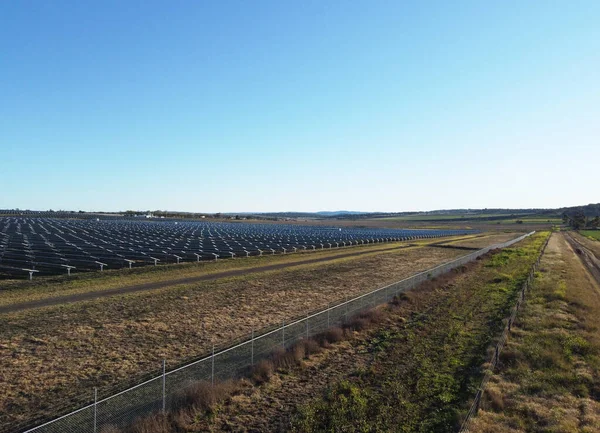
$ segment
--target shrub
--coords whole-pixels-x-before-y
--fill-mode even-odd
[[[261,384],[268,381],[272,375],[274,371],[274,366],[272,361],[266,360],[262,360],[255,365],[252,370],[251,375],[252,380],[257,384]]]

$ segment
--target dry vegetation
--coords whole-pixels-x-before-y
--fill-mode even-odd
[[[555,234],[551,239],[532,290],[514,328],[511,340],[502,355],[500,371],[493,378],[486,392],[482,410],[474,421],[471,431],[484,433],[523,432],[600,432],[600,288],[583,266],[561,234]]]
[[[242,271],[255,272],[260,271],[261,267],[277,265],[286,266],[293,266],[308,260],[334,260],[339,256],[350,254],[377,254],[385,250],[406,247],[406,242],[396,242],[371,245],[363,245],[337,249],[331,249],[312,251],[300,251],[295,254],[254,256],[240,259],[196,262],[173,265],[147,266],[133,269],[107,270],[103,272],[73,273],[73,276],[37,277],[31,282],[24,279],[18,280],[0,280],[0,306],[54,297],[116,289],[127,286],[168,282],[181,279],[208,276],[231,271]],[[432,242],[428,239],[415,241],[414,244],[421,245]],[[469,237],[457,237],[460,239]]]
[[[480,236],[467,239],[455,240],[456,241],[451,240],[442,244],[443,245],[447,245],[464,247],[475,248],[483,248],[489,245],[508,241],[520,235],[513,232],[507,233],[485,234]]]
[[[294,430],[300,432],[327,431],[403,431],[407,432],[454,431],[465,401],[470,397],[479,378],[487,347],[502,326],[502,320],[514,302],[515,296],[545,238],[543,234],[520,243],[518,247],[493,254],[462,269],[425,284],[387,305],[368,312],[357,318],[342,329],[336,328],[312,341],[304,341],[288,351],[277,353],[271,359],[259,364],[252,374],[251,381],[243,380],[233,386],[227,385],[229,392],[217,391],[221,398],[215,399],[204,389],[195,392],[204,403],[185,405],[175,413],[141,420],[127,432],[190,432],[211,431],[270,432]],[[149,424],[155,425],[155,429],[141,430]]]
[[[89,401],[92,387],[99,386],[101,396],[109,393],[115,385],[138,381],[141,373],[158,371],[161,360],[167,358],[169,368],[207,352],[213,343],[218,345],[249,334],[253,330],[324,306],[331,302],[366,291],[424,270],[463,254],[463,251],[428,248],[412,248],[278,271],[141,293],[1,316],[0,322],[0,355],[5,362],[0,377],[0,388],[3,392],[0,408],[0,431],[12,430],[9,426],[36,416],[52,416],[63,406],[70,407]]]

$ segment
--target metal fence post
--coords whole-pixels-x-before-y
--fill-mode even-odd
[[[345,317],[346,315],[346,320],[348,320],[349,308],[348,300],[348,296],[346,296],[346,302],[345,304],[346,308],[346,312]]]
[[[305,318],[306,322],[306,337],[308,340],[309,336],[309,314],[307,311],[306,320]]]
[[[94,412],[93,429],[94,433],[97,433],[97,389],[98,388],[94,387]]]
[[[215,360],[214,362],[215,356],[215,347],[213,343],[212,350],[212,357],[211,376],[211,382],[214,387],[214,378]]]
[[[252,329],[251,338],[251,364],[253,367],[254,363],[254,329]]]
[[[166,410],[166,361],[167,360],[163,359],[162,368],[163,377],[162,384],[162,411],[165,412]]]

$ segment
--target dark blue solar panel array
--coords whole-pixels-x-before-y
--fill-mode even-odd
[[[101,219],[100,220],[16,217],[0,217],[0,276],[27,276],[27,270],[37,270],[36,275],[66,273],[74,268],[78,271],[98,270],[102,268],[118,268],[161,263],[174,263],[267,254],[290,253],[295,251],[334,248],[353,245],[446,236],[471,233],[467,230],[413,230],[327,227],[274,224],[261,224],[167,220],[161,221]]]

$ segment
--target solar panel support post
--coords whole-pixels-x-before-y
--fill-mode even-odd
[[[131,260],[125,259],[123,260],[128,263],[129,270],[130,269],[132,268],[132,263],[135,261]]]
[[[175,255],[174,254],[175,258],[176,256],[177,264],[180,264],[180,259],[181,261],[182,257]]]
[[[201,255],[196,253],[193,254],[197,257],[197,262],[200,262]]]
[[[215,257],[214,261],[215,260],[216,262],[218,258],[218,254],[214,253],[212,253]]]
[[[66,268],[67,270],[68,277],[69,276],[71,276],[71,269],[77,269],[73,266],[67,265],[61,265],[61,266]]]

